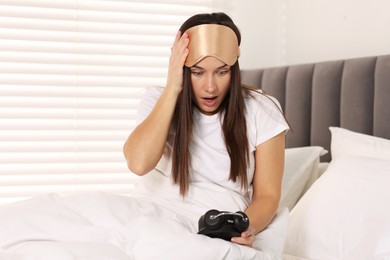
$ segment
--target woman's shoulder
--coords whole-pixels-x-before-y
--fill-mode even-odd
[[[267,136],[267,132],[272,134],[279,131],[283,131],[289,128],[289,127],[280,104],[276,98],[265,93],[263,90],[249,90],[244,94],[245,104],[245,114],[249,128],[257,132],[255,133],[262,132],[261,138],[256,141],[257,145],[261,143],[261,139],[265,136]],[[264,142],[267,139],[263,139]]]
[[[141,100],[144,102],[151,103],[149,102],[155,103],[159,98],[162,94],[165,88],[160,86],[149,86],[145,88],[144,88],[141,95]]]
[[[158,86],[148,86],[150,87],[146,87],[145,92],[148,96],[148,94],[151,95],[161,95],[165,88],[166,87]]]
[[[243,89],[243,94],[245,102],[247,107],[251,107],[257,109],[262,107],[273,108],[277,108],[279,111],[281,108],[280,104],[276,98],[272,96],[267,94],[263,89],[246,86],[244,84]]]
[[[152,87],[147,87],[142,90],[142,93],[139,93],[141,99],[139,107],[139,110],[144,110],[148,111],[152,109],[149,109],[154,106],[157,101],[160,97],[164,90],[165,89],[163,87],[155,86]]]

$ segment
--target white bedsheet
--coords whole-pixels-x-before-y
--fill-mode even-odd
[[[286,233],[288,217],[287,209],[281,210],[267,229],[258,235],[255,249],[218,239],[212,239],[205,236],[196,234],[198,218],[212,207],[220,209],[236,211],[245,208],[247,202],[239,196],[215,185],[200,184],[191,188],[191,192],[185,200],[178,198],[162,179],[152,176],[146,185],[140,185],[131,197],[104,193],[77,194],[65,196],[49,194],[6,206],[0,207],[0,260],[74,260],[78,260],[167,259],[171,260],[180,259],[193,260],[206,259],[280,259]],[[224,208],[219,203],[218,198],[224,197]]]

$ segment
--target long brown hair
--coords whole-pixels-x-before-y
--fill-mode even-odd
[[[242,188],[248,189],[247,168],[249,161],[249,148],[247,134],[246,122],[244,112],[245,107],[241,84],[239,63],[237,62],[231,66],[231,76],[229,89],[221,106],[220,113],[224,113],[222,125],[222,130],[226,147],[230,158],[230,175],[229,179],[235,182],[240,181]],[[184,66],[183,73],[183,89],[178,99],[175,110],[172,125],[174,133],[172,161],[172,168],[173,182],[180,185],[180,194],[184,195],[188,192],[190,176],[189,170],[190,164],[190,150],[192,138],[193,116],[194,107],[190,68]],[[180,31],[183,33],[188,29],[194,26],[202,24],[218,24],[227,26],[234,31],[240,45],[241,37],[239,30],[230,17],[224,13],[211,13],[209,14],[198,14],[191,17],[181,26]]]

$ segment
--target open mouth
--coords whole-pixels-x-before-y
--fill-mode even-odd
[[[209,102],[213,101],[217,99],[217,97],[205,97],[203,98],[205,101],[209,101]]]
[[[203,102],[202,100],[203,105],[204,105],[211,108],[212,107],[214,107],[217,103],[217,98],[219,97],[215,96],[213,97],[204,97],[202,98]]]

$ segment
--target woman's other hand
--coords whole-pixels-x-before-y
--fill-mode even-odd
[[[255,240],[256,239],[255,230],[253,227],[249,226],[249,227],[246,231],[242,232],[240,237],[234,237],[230,240],[234,243],[235,243],[252,247]]]
[[[179,31],[176,36],[174,43],[171,49],[171,55],[169,60],[169,64],[167,80],[167,89],[171,89],[177,94],[182,91],[183,83],[183,70],[184,64],[189,52],[188,48],[189,40],[189,36],[185,33],[182,35],[180,31]]]

